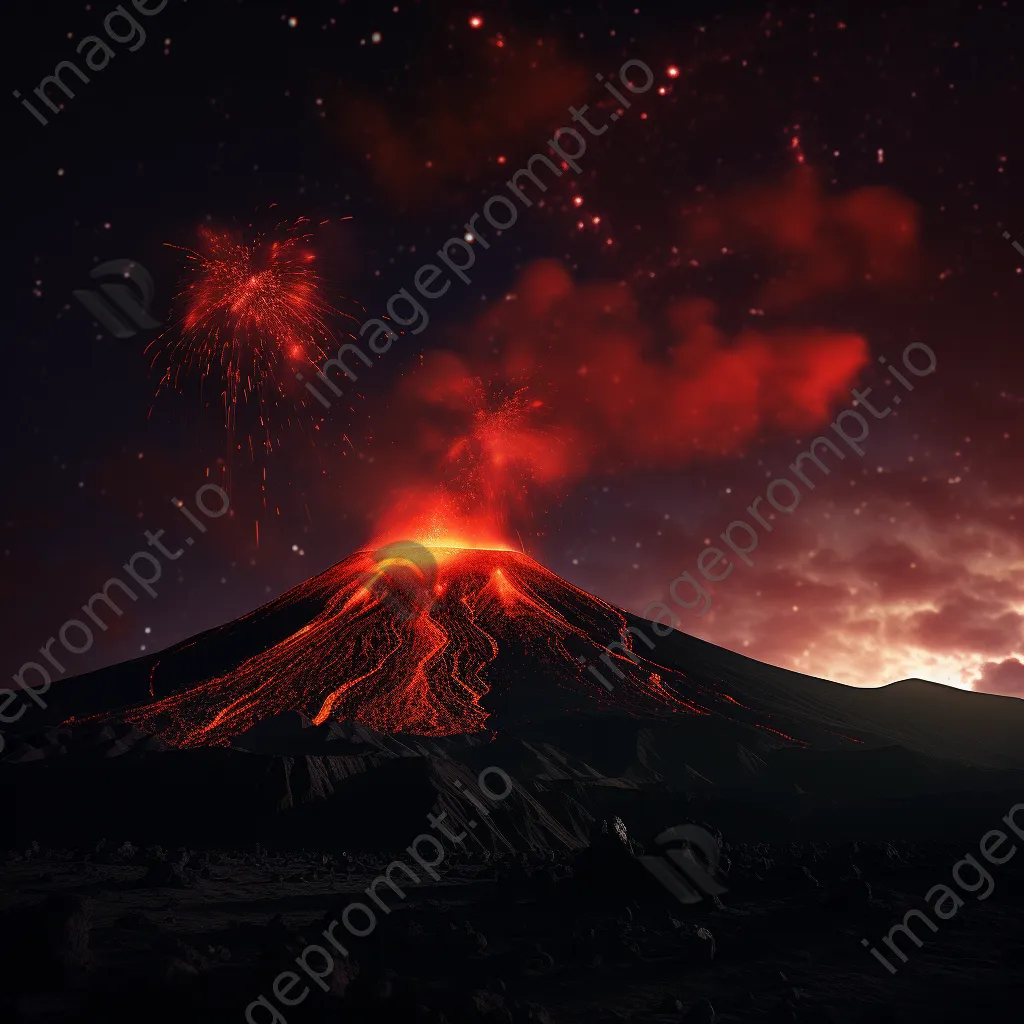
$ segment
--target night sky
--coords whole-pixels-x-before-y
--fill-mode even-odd
[[[1024,241],[1020,68],[1024,21],[1015,5],[494,4],[171,1],[150,17],[126,7],[147,32],[142,44],[118,21],[112,58],[41,124],[19,102],[76,49],[115,6],[102,1],[10,10],[4,170],[8,184],[3,476],[0,522],[4,655],[13,674],[110,578],[160,529],[170,550],[193,538],[155,584],[82,655],[62,654],[67,676],[153,651],[251,610],[379,537],[440,492],[575,585],[639,614],[668,589],[775,478],[867,387],[888,415],[872,420],[862,458],[848,451],[789,514],[774,511],[752,557],[713,586],[706,615],[676,608],[678,628],[770,663],[857,685],[876,685],[911,676],[1024,697],[1024,536],[1019,447],[1024,428],[1020,327],[1024,320],[1024,258],[1003,235]],[[224,380],[184,361],[172,386],[158,387],[188,313],[189,251],[202,249],[201,229],[242,242],[300,234],[311,253],[335,346],[412,279],[508,179],[584,103],[604,133],[503,233],[491,228],[468,276],[426,306],[430,325],[402,336],[324,410],[293,378],[314,373],[305,351],[278,352],[256,391],[240,394],[225,427]],[[73,296],[97,264],[122,257],[142,263],[156,283],[152,313],[168,326],[114,339]],[[210,481],[227,489],[231,510],[201,533],[172,505]],[[625,60],[645,61],[656,81],[626,109],[595,76],[617,84]],[[885,372],[912,343],[932,349],[937,367],[908,390]]]

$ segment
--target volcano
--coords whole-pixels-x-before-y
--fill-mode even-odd
[[[379,732],[439,737],[493,730],[561,714],[622,714],[664,722],[679,716],[714,716],[745,724],[795,744],[807,739],[787,734],[729,690],[721,680],[703,673],[691,676],[657,659],[652,643],[626,613],[564,581],[525,554],[505,549],[428,548],[410,543],[356,553],[241,620],[192,639],[148,661],[134,662],[134,681],[105,685],[102,673],[61,690],[62,709],[110,701],[104,711],[67,715],[66,724],[113,719],[132,724],[178,748],[225,745],[263,720],[294,710],[316,725],[353,720]],[[146,693],[138,692],[144,672]]]
[[[727,727],[755,748],[853,749],[897,744],[924,754],[990,767],[1024,767],[1017,738],[1024,721],[1024,703],[1011,698],[965,692],[913,679],[876,690],[861,690],[767,666],[675,631],[659,638],[652,625],[568,583],[522,552],[512,550],[432,546],[404,542],[354,554],[257,610],[151,657],[67,681],[55,689],[52,706],[61,724],[124,722],[176,749],[237,745],[249,731],[283,715],[317,726],[353,723],[379,733],[437,738],[514,731],[540,724],[617,718],[701,730],[709,736]]]

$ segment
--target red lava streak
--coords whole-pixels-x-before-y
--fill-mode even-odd
[[[300,605],[312,609],[305,625],[238,663],[235,668],[153,702],[102,716],[130,722],[180,748],[224,744],[266,717],[289,711],[300,711],[316,723],[353,719],[381,732],[440,736],[481,731],[512,719],[554,712],[614,712],[667,720],[679,715],[715,715],[772,730],[714,684],[700,683],[653,660],[656,651],[637,652],[623,612],[564,581],[527,556],[509,549],[430,547],[437,571],[416,576],[430,581],[410,611],[407,595],[376,585],[384,570],[375,553],[360,551],[249,616],[214,633],[222,635],[249,628],[254,636],[280,615],[294,614]],[[171,651],[152,676],[152,692],[159,695],[161,676],[180,654]],[[615,688],[610,692],[588,670],[594,663]],[[618,641],[624,645],[609,656],[605,645]],[[604,654],[622,675],[598,661]],[[206,642],[201,637],[176,652]]]

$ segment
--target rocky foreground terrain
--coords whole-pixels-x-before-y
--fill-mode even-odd
[[[960,891],[965,905],[934,934],[920,926],[921,949],[902,939],[910,959],[893,976],[860,945],[863,936],[875,945],[912,907],[929,910],[922,897],[935,883],[951,884],[951,868],[973,843],[723,844],[718,875],[728,892],[681,905],[652,879],[612,829],[584,850],[498,856],[452,852],[430,885],[404,886],[405,900],[382,890],[392,910],[366,939],[345,937],[351,957],[338,959],[327,994],[316,987],[301,1005],[280,1011],[283,1021],[588,1024],[594,1021],[673,1022],[959,1022],[1019,1014],[1024,986],[1024,856],[991,869],[995,888],[984,902]],[[352,899],[357,899],[392,858],[325,848],[298,852],[140,848],[120,838],[77,849],[30,848],[6,854],[0,890],[0,1019],[11,1022],[244,1021],[247,1008]],[[254,1022],[272,1020],[265,1008],[255,1008]]]

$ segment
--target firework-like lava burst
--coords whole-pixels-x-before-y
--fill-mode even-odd
[[[325,283],[314,267],[316,256],[309,233],[299,234],[303,220],[265,234],[200,229],[201,244],[197,250],[179,248],[189,260],[188,281],[176,297],[176,325],[153,343],[153,365],[162,371],[158,391],[167,385],[179,389],[186,375],[199,374],[205,388],[209,380],[215,383],[230,437],[235,437],[240,406],[255,405],[263,444],[270,446],[273,412],[295,385],[289,367],[323,362],[334,338],[327,319],[339,312],[324,299]]]
[[[542,407],[542,401],[532,398],[526,386],[490,398],[480,382],[466,380],[464,387],[465,398],[472,410],[472,419],[467,429],[454,440],[446,454],[446,468],[456,474],[494,513],[526,500],[529,484],[534,481],[548,483],[560,476],[563,443],[550,432],[540,429],[531,422],[531,414]]]

